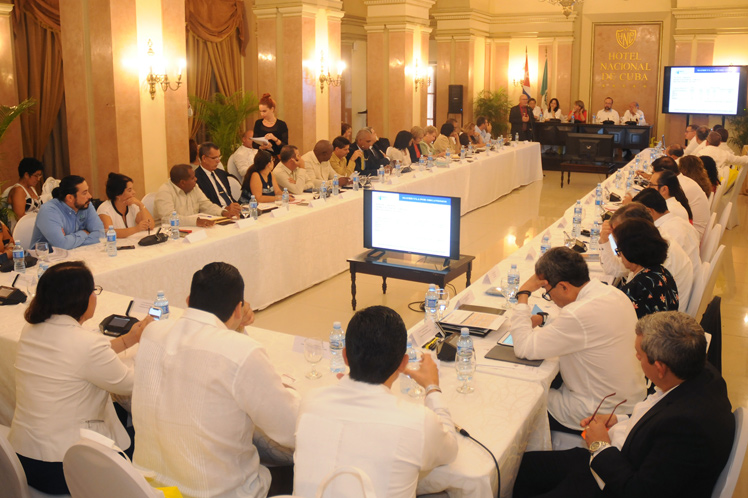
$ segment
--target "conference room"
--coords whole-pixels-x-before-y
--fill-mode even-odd
[[[13,120],[0,137],[0,172],[7,273],[0,274],[0,284],[27,293],[27,302],[0,307],[0,440],[32,482],[27,460],[62,463],[65,450],[51,458],[9,444],[20,440],[12,421],[30,407],[16,361],[32,322],[25,316],[45,272],[64,262],[85,261],[97,304],[78,329],[100,332],[168,313],[142,332],[103,336],[134,378],[133,399],[112,388],[122,426],[146,439],[148,419],[138,415],[138,359],[148,337],[194,316],[197,273],[216,262],[231,264],[243,281],[237,324],[216,314],[220,322],[245,329],[246,337],[265,356],[275,382],[294,391],[289,409],[305,411],[319,388],[343,389],[352,378],[330,369],[333,323],[348,331],[357,311],[384,306],[399,314],[417,358],[432,357],[440,369],[436,383],[418,384],[419,374],[396,376],[388,391],[404,409],[414,406],[458,426],[454,459],[426,467],[403,495],[511,496],[526,453],[587,447],[592,442],[559,429],[554,397],[568,367],[563,352],[515,364],[490,357],[513,348],[506,344],[524,305],[512,302],[550,248],[578,247],[593,281],[621,287],[602,253],[616,249],[590,239],[625,230],[603,219],[647,186],[657,189],[669,207],[680,200],[676,190],[645,179],[668,158],[681,159],[671,145],[702,147],[715,164],[722,177],[705,188],[706,230],[699,236],[691,282],[678,308],[709,332],[708,359],[724,380],[731,411],[746,406],[746,216],[745,115],[748,36],[739,29],[748,19],[742,4],[727,0],[708,10],[691,1],[541,1],[528,3],[395,0],[391,2],[313,2],[169,0],[84,4],[29,0],[0,4],[0,49],[7,78],[0,79],[0,103]],[[284,473],[302,454],[256,440],[251,476],[229,475],[260,487],[245,495],[309,494]],[[216,495],[144,464],[136,452],[98,473],[104,486],[125,473],[143,496],[176,486],[183,496]],[[389,455],[369,469],[341,470],[320,457],[314,473],[302,466],[296,476],[315,475],[318,486],[333,471],[326,496],[346,495],[352,483],[371,481],[375,495],[398,494],[382,490]],[[560,288],[550,281],[529,291],[528,312],[545,325],[534,331],[554,330],[567,311]],[[748,492],[738,410],[734,450],[713,496],[740,496]],[[460,326],[450,322],[471,314],[485,326],[471,329],[474,373],[467,382],[447,353],[458,345]],[[71,496],[98,496],[93,484],[72,476],[65,475]],[[58,204],[64,242],[50,236],[44,217]],[[273,167],[306,185],[286,199]],[[64,225],[91,213],[85,235],[72,242]],[[695,136],[698,127],[727,136],[716,146]],[[200,195],[214,208],[180,211]],[[274,433],[250,413],[251,434]],[[375,173],[365,172],[372,157],[391,162]],[[602,403],[601,413],[609,413],[624,397],[614,396]],[[435,351],[443,333],[435,323],[457,332]],[[631,362],[635,362],[635,329],[627,337]],[[436,284],[437,306],[429,312],[430,284]],[[20,242],[26,267],[20,273],[15,242]],[[262,190],[255,217],[248,197]],[[617,408],[628,415],[641,397]],[[165,461],[189,456],[175,447]],[[295,146],[299,154],[286,161],[285,146]],[[630,263],[625,242],[617,259]],[[609,392],[599,392],[586,417]],[[430,148],[437,143],[449,144],[442,155]],[[62,178],[81,178],[59,191]],[[676,277],[670,259],[661,266]],[[323,438],[314,447],[333,448]],[[439,133],[450,123],[452,136]]]

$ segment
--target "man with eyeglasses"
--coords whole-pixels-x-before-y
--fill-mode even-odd
[[[579,421],[593,413],[600,400],[611,392],[618,394],[606,400],[601,409],[608,412],[622,399],[628,400],[618,409],[622,413],[630,413],[636,403],[644,399],[646,392],[644,377],[631,354],[634,347],[634,336],[631,332],[634,328],[637,317],[631,302],[623,292],[596,279],[590,279],[587,264],[579,253],[565,247],[557,247],[549,250],[536,262],[534,275],[523,284],[517,294],[518,303],[509,323],[517,357],[532,359],[544,359],[559,356],[561,384],[558,388],[553,383],[548,395],[548,408],[551,430],[580,434]],[[529,302],[530,294],[543,289],[543,298],[556,304],[561,309],[551,321],[544,325],[545,318],[531,313]]]
[[[211,202],[225,209],[228,217],[234,217],[238,218],[240,213],[240,206],[231,195],[231,189],[228,177],[228,173],[220,166],[222,157],[220,151],[216,145],[210,142],[206,142],[200,145],[199,154],[201,165],[195,169],[195,174],[199,188]]]

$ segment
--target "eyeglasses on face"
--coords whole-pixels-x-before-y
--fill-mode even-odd
[[[103,287],[99,285],[95,285],[94,288],[93,292],[95,295],[99,295],[102,293],[103,289]]]
[[[552,284],[551,288],[546,291],[542,294],[542,298],[547,301],[552,301],[552,299],[550,295],[550,292],[559,284],[557,283],[553,285]]]

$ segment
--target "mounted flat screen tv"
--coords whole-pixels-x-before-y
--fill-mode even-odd
[[[447,258],[456,260],[460,258],[460,198],[408,193],[364,190],[364,248]]]
[[[664,71],[663,98],[662,113],[685,114],[720,115],[731,116],[741,114],[746,105],[746,94],[748,90],[748,66],[667,66]]]

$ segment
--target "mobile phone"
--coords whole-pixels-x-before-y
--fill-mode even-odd
[[[120,246],[116,248],[119,250],[128,250],[135,249],[135,246],[133,245],[126,245],[124,246]]]
[[[149,311],[149,315],[151,316],[156,320],[160,320],[162,314],[162,310],[160,308],[152,307],[151,307]]]

